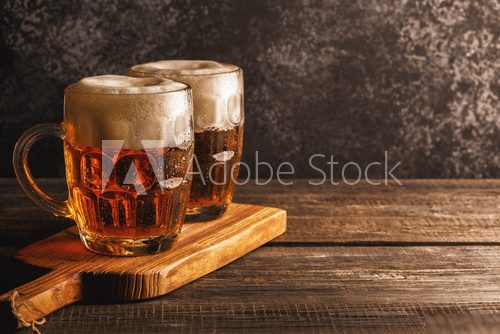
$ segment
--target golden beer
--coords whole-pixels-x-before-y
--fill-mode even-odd
[[[151,150],[106,150],[78,145],[74,146],[67,141],[64,148],[68,187],[72,191],[69,195],[73,211],[80,228],[80,233],[85,236],[86,242],[92,242],[101,238],[133,241],[142,239],[147,240],[162,238],[168,243],[176,237],[182,224],[187,205],[190,184],[188,179],[184,180],[188,168],[190,151],[164,147]],[[156,175],[160,169],[171,169],[167,180],[171,180],[169,185],[161,184]],[[108,160],[111,167],[113,159],[116,162],[107,176],[106,185],[102,185],[102,173],[107,174],[103,168],[103,160]]]
[[[219,63],[211,61],[176,60],[174,61],[161,61],[137,65],[129,69],[129,75],[136,77],[162,77],[185,83],[192,87],[195,127],[195,153],[193,167],[193,181],[188,208],[188,219],[195,220],[206,220],[216,218],[221,215],[232,201],[238,174],[242,152],[244,115],[243,96],[243,73],[241,69],[234,65]]]

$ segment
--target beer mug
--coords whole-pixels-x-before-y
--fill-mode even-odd
[[[18,181],[30,198],[42,208],[56,215],[72,218],[77,224],[80,237],[87,248],[95,252],[113,255],[138,255],[154,253],[169,248],[178,236],[184,221],[191,183],[190,167],[192,162],[193,147],[192,98],[190,88],[185,84],[162,78],[133,78],[124,76],[104,75],[84,79],[66,88],[64,99],[64,121],[60,124],[42,124],[29,129],[18,141],[14,150],[13,163]],[[41,191],[32,178],[28,164],[28,152],[33,143],[39,139],[48,136],[63,138],[68,197],[67,201],[58,201]]]
[[[226,209],[232,200],[237,180],[242,152],[244,115],[243,96],[243,72],[238,66],[208,61],[182,60],[173,60],[148,63],[134,66],[129,69],[129,75],[135,77],[160,77],[170,79],[188,84],[192,88],[193,96],[195,139],[195,153],[193,167],[193,181],[188,208],[188,219],[195,220],[207,220],[219,217]]]

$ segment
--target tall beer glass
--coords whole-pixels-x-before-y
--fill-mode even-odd
[[[22,187],[35,203],[56,215],[72,218],[76,221],[81,239],[87,248],[96,252],[115,255],[136,255],[152,253],[169,248],[179,234],[185,215],[191,182],[189,170],[192,162],[193,146],[192,99],[190,88],[185,84],[161,78],[134,78],[122,76],[105,75],[85,78],[65,89],[64,120],[61,124],[44,124],[36,126],[25,132],[16,145],[13,158],[15,172]],[[42,192],[34,182],[29,170],[27,156],[31,145],[39,139],[48,136],[63,138],[66,173],[69,197],[64,203],[54,199]]]
[[[240,161],[242,152],[243,138],[244,109],[243,104],[243,73],[241,69],[234,65],[218,63],[213,61],[179,60],[161,61],[137,65],[129,69],[129,75],[136,77],[162,77],[182,82],[190,85],[193,91],[193,98],[195,129],[195,154],[193,166],[193,181],[188,208],[188,219],[199,220],[207,220],[216,218],[222,214],[232,200],[238,175]]]

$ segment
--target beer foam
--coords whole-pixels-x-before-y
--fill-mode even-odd
[[[243,123],[243,72],[238,66],[203,60],[166,60],[136,65],[129,69],[129,75],[135,77],[158,77],[171,79],[188,84],[192,88],[195,126],[195,131],[200,132],[207,130],[227,130]]]
[[[122,143],[121,147],[128,149],[146,149],[156,147],[173,147],[186,148],[190,146],[193,140],[192,127],[192,102],[191,89],[185,84],[164,78],[136,78],[114,75],[104,75],[85,78],[66,88],[65,93],[64,117],[66,129],[66,138],[74,144],[95,147],[102,147],[103,141],[117,140]]]
[[[142,94],[157,93],[172,92],[186,88],[185,84],[171,80],[155,78],[135,78],[126,76],[114,75],[100,75],[102,76],[87,77],[82,79],[73,85],[72,88],[77,91],[84,93],[118,94]]]

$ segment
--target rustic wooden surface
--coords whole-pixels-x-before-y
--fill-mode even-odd
[[[453,324],[466,328],[495,328],[500,322],[500,180],[403,180],[403,186],[371,186],[367,184],[334,186],[310,186],[307,181],[295,180],[293,186],[283,186],[274,182],[266,186],[245,185],[238,189],[236,201],[280,207],[288,211],[288,229],[286,234],[232,263],[162,297],[138,303],[118,304],[75,304],[50,315],[42,327],[44,333],[105,333],[222,332],[264,333],[271,332],[410,333],[439,332]],[[0,252],[5,263],[16,269],[19,274],[5,275],[0,279],[2,291],[35,275],[9,258],[15,250],[68,226],[69,221],[52,217],[35,207],[12,180],[2,180],[0,198]],[[45,189],[64,197],[64,183],[59,179],[44,182]]]
[[[204,222],[184,224],[180,237],[169,251],[152,255],[136,257],[118,257],[106,256],[88,251],[81,242],[76,227],[71,227],[16,252],[14,257],[24,263],[44,268],[51,269],[50,273],[1,295],[0,302],[10,303],[14,292],[19,295],[15,300],[17,311],[25,322],[37,320],[63,307],[80,300],[88,302],[114,302],[140,300],[161,296],[226,265],[280,235],[286,231],[286,212],[280,209],[255,205],[232,203],[220,219]]]

